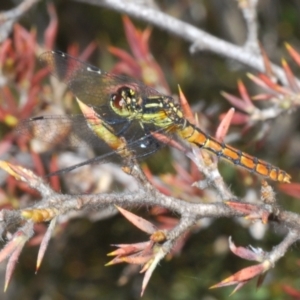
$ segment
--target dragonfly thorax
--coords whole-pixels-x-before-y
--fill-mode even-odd
[[[133,118],[137,115],[142,112],[141,104],[142,100],[140,98],[136,98],[136,93],[133,89],[126,86],[123,86],[118,89],[115,93],[111,95],[110,104],[110,105],[114,112],[123,117],[129,117]]]

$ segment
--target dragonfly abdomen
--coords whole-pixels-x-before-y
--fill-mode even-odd
[[[234,164],[245,168],[250,171],[270,179],[281,182],[285,182],[289,183],[291,178],[289,174],[282,170],[264,161],[243,152],[230,146],[225,144],[218,141],[214,138],[204,133],[200,129],[189,123],[185,127],[179,130],[178,133],[182,138],[195,145],[201,148],[203,148],[228,161]]]

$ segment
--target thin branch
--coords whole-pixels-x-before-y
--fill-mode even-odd
[[[34,5],[41,0],[25,0],[19,4],[16,8],[4,12],[0,12],[0,43],[2,42],[7,38],[11,31],[13,26],[19,19],[21,17]]]
[[[239,2],[239,6],[241,10],[246,23],[247,29],[247,39],[245,43],[244,47],[255,54],[259,54],[260,52],[258,41],[258,31],[257,12],[257,8],[258,0],[248,0],[244,1],[236,0]]]
[[[142,20],[169,32],[191,43],[191,52],[194,53],[200,50],[206,50],[237,61],[262,72],[266,71],[261,56],[256,55],[251,51],[218,38],[196,27],[179,20],[163,12],[147,7],[138,4],[133,1],[111,0],[76,0],[74,1],[100,6],[106,7]],[[283,71],[279,66],[272,64],[272,69],[278,78],[285,84],[288,82]]]
[[[290,247],[292,245],[297,241],[299,240],[299,230],[290,230],[282,242],[275,247],[273,248],[271,252],[269,252],[268,258],[271,262],[274,266],[275,264],[275,262],[279,260],[282,256],[283,257]]]
[[[89,195],[85,194],[81,195],[66,195],[53,192],[53,195],[44,199],[31,207],[31,209],[39,209],[56,208],[60,214],[66,214],[71,211],[90,210],[100,209],[113,204],[125,207],[141,206],[141,202],[151,206],[160,206],[177,213],[183,217],[188,215],[192,220],[204,217],[212,217],[216,218],[225,217],[234,217],[247,216],[247,213],[236,210],[223,203],[189,203],[176,198],[167,196],[157,191],[149,193],[149,191],[141,189],[134,193],[121,193],[99,194]],[[300,215],[292,212],[282,210],[276,207],[276,211],[275,222],[284,225],[289,228],[300,231]],[[13,219],[20,221],[20,214],[15,211],[2,210],[2,223],[11,223]],[[257,204],[249,203],[252,207],[256,205],[257,211],[261,210],[270,211],[270,204]],[[190,222],[187,222],[186,227],[192,226]],[[239,202],[246,205],[246,202]]]
[[[22,2],[15,8],[5,12],[1,12],[0,17],[0,22],[4,22],[8,20],[15,20],[15,21],[19,18],[25,13],[36,3],[40,1],[41,0],[26,0]]]
[[[197,219],[195,216],[196,215],[189,214],[185,214],[187,215],[182,216],[179,223],[170,231],[168,232],[167,236],[168,240],[173,240],[177,239],[183,234],[187,231],[187,229],[194,225]]]
[[[194,182],[196,183],[192,184],[200,189],[204,189],[208,187],[212,187],[216,190],[223,201],[228,200],[234,200],[238,198],[234,195],[233,195],[228,187],[225,183],[222,176],[219,172],[217,165],[217,161],[213,162],[211,158],[208,153],[199,149],[200,148],[193,147],[191,152],[188,152],[187,155],[195,164],[201,173],[203,173],[206,179],[199,182]]]

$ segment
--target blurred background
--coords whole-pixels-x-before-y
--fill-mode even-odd
[[[41,1],[20,19],[19,28],[15,28],[9,38],[17,50],[18,39],[28,33],[28,46],[23,39],[24,47],[30,48],[29,36],[34,37],[32,54],[35,58],[50,45],[55,49],[67,52],[107,71],[126,73],[178,98],[178,83],[198,117],[201,127],[213,136],[223,114],[232,106],[221,94],[222,91],[238,96],[237,80],[242,79],[251,96],[262,92],[247,77],[245,73],[257,71],[231,60],[206,52],[190,53],[188,43],[140,20],[127,18],[112,10],[73,1],[50,1]],[[137,229],[112,209],[104,212],[89,212],[82,215],[69,216],[61,221],[49,246],[40,270],[34,274],[39,242],[47,224],[37,224],[35,237],[23,251],[7,292],[1,295],[0,299],[129,299],[139,299],[143,276],[135,266],[118,265],[103,267],[110,259],[105,255],[115,249],[111,244],[131,243],[145,241],[149,237]],[[285,233],[281,228],[233,219],[201,220],[176,251],[156,269],[142,299],[197,299],[210,300],[227,298],[233,287],[209,290],[211,286],[241,269],[253,264],[233,255],[228,248],[228,237],[232,236],[236,245],[244,246],[251,245],[268,251],[282,240]],[[299,181],[299,136],[300,120],[297,111],[291,114],[286,114],[264,123],[232,125],[226,140],[243,151],[267,160],[292,174],[295,182]],[[64,90],[60,93],[55,92],[56,83],[49,83],[49,76],[36,76],[38,89],[35,93],[32,76],[41,68],[34,62],[26,58],[22,69],[18,61],[2,62],[1,66],[6,82],[1,87],[0,107],[7,109],[7,99],[17,100],[16,118],[25,118],[42,113],[61,114],[74,112],[72,93]],[[162,0],[152,4],[168,14],[204,30],[220,38],[242,46],[247,35],[244,19],[236,1],[199,0],[167,1]],[[299,50],[299,29],[300,1],[266,0],[258,4],[259,38],[272,63],[280,64],[282,56],[292,62],[284,46],[286,41]],[[191,183],[179,172],[174,151],[166,148],[146,160],[145,169],[157,187],[187,201],[217,201],[217,195],[212,191],[200,191],[187,188],[195,181],[201,179],[201,175],[184,159],[183,167],[191,177]],[[119,166],[89,166],[49,181],[56,189],[68,193],[91,193],[113,191],[135,190],[136,186],[132,178],[123,174]],[[26,144],[20,151],[20,142],[13,139],[10,135],[17,121],[11,118],[0,123],[0,135],[6,142],[1,158],[23,164],[38,174],[43,175],[54,169],[64,167],[92,153],[66,151],[61,154],[52,149],[39,154],[31,152],[33,145]],[[266,277],[264,284],[257,290],[255,281],[250,282],[234,295],[230,299],[300,299],[291,295],[291,288],[299,289],[300,279],[298,248],[296,244]],[[233,192],[247,201],[256,201],[259,197],[259,180],[254,175],[220,162],[220,171]],[[34,203],[39,199],[38,195],[27,190],[5,174],[1,173],[1,207],[21,208]],[[279,204],[287,209],[297,212],[299,208],[298,201],[276,189]],[[159,220],[155,211],[141,208],[133,211],[155,223]],[[11,9],[22,1],[0,1],[0,11]],[[163,211],[162,223],[169,225],[177,216]],[[5,263],[0,264],[0,282],[5,282]],[[55,20],[57,14],[57,28],[49,30],[49,24]],[[128,52],[134,59],[124,58],[122,51]],[[186,185],[175,187],[179,180],[186,181]],[[299,69],[291,63],[294,73],[299,75]],[[32,68],[32,74],[25,74],[26,66]],[[267,103],[254,103],[263,108]],[[28,96],[22,98],[24,89]]]

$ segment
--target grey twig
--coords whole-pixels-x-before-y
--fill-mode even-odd
[[[7,38],[11,31],[14,24],[18,21],[20,17],[26,13],[33,5],[40,1],[41,0],[24,0],[24,1],[20,3],[17,7],[8,11],[2,12],[0,12],[0,43],[4,41]]]
[[[272,251],[269,253],[268,258],[271,262],[273,265],[282,257],[283,257],[290,247],[292,245],[297,241],[299,240],[299,230],[290,230],[286,236],[277,246],[273,247]]]
[[[152,8],[137,4],[135,1],[109,0],[74,0],[80,2],[99,6],[103,6],[145,21],[182,38],[192,44],[191,51],[193,53],[200,50],[206,50],[237,61],[255,69],[261,72],[265,72],[265,67],[260,55],[258,56],[248,49],[233,44],[218,38],[196,27],[173,17],[161,11]],[[278,65],[272,64],[272,69],[278,78],[285,84],[288,82],[283,71]]]
[[[247,29],[247,39],[245,43],[244,47],[255,54],[259,54],[260,52],[258,41],[258,31],[257,12],[257,8],[258,0],[252,0],[242,1],[236,0],[239,2],[239,6],[241,10],[246,23]]]

